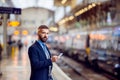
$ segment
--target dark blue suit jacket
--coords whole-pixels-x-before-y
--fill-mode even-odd
[[[47,59],[45,54],[43,50],[41,45],[36,41],[34,44],[29,47],[28,53],[30,61],[31,67],[31,73],[30,80],[52,80],[50,75],[49,74],[49,66],[52,66],[52,62],[51,59]],[[51,58],[51,56],[50,52],[48,49],[48,51],[50,55]]]

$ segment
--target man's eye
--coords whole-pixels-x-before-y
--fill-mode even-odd
[[[41,32],[44,34],[45,34],[45,32]]]

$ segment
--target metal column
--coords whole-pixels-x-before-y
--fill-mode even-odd
[[[3,14],[3,40],[4,44],[3,42],[4,46],[4,51],[3,49],[5,56],[7,53],[7,20],[8,14]]]

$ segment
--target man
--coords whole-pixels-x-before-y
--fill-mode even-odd
[[[28,53],[30,61],[31,67],[31,73],[30,80],[53,80],[51,74],[52,66],[52,62],[56,62],[58,58],[58,56],[51,56],[51,54],[49,50],[45,44],[46,40],[47,42],[49,30],[47,26],[45,25],[41,25],[38,29],[38,39],[34,44],[29,47]]]

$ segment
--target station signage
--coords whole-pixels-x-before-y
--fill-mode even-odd
[[[0,13],[3,14],[21,14],[21,8],[17,8],[7,7],[0,7]]]

